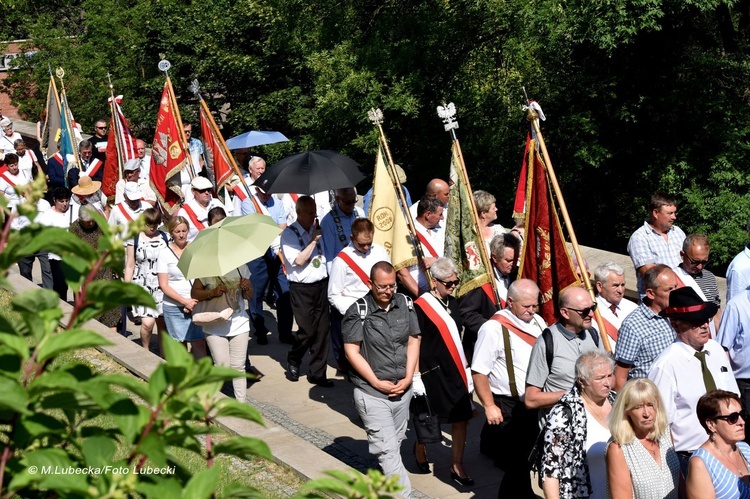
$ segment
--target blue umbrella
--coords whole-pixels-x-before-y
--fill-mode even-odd
[[[282,133],[274,131],[257,131],[253,130],[234,137],[233,137],[226,141],[228,148],[231,150],[246,148],[268,144],[289,141]]]

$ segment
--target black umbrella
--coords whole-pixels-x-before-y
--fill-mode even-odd
[[[325,191],[354,186],[365,177],[359,164],[349,158],[334,151],[324,150],[322,151],[309,151],[292,155],[281,160],[270,167],[252,185],[262,188],[266,193],[289,193],[312,194]]]

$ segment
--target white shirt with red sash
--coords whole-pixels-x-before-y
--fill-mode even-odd
[[[25,185],[31,182],[31,178],[26,176],[25,172],[19,170],[17,174],[13,175],[5,168],[0,174],[0,192],[8,201],[8,208],[13,212],[19,204],[24,203],[24,198],[15,192],[15,187]],[[11,229],[15,230],[19,230],[30,222],[26,217],[15,217],[11,223]]]
[[[521,394],[525,393],[525,380],[533,344],[547,326],[542,318],[536,314],[528,324],[511,313],[510,309],[504,309],[498,312],[479,329],[478,336],[471,365],[472,370],[480,374],[488,376],[490,388],[493,394],[511,396],[506,359],[502,325],[508,328],[517,393]]]
[[[610,343],[613,353],[615,348],[620,327],[624,318],[637,309],[638,305],[631,301],[624,298],[621,301],[616,307],[616,315],[610,308],[612,304],[605,299],[601,295],[597,295],[597,299],[598,309],[605,323],[610,341]],[[598,323],[594,320],[592,320],[592,326],[600,333]]]
[[[125,237],[129,224],[138,218],[148,208],[152,206],[141,199],[137,208],[133,209],[124,201],[114,206],[111,211],[108,222],[111,227],[121,226],[120,237],[125,242]]]
[[[381,245],[373,244],[367,253],[360,252],[351,243],[343,249],[333,261],[329,277],[328,292],[328,300],[343,316],[349,307],[358,299],[366,295],[370,290],[368,285],[370,272],[374,264],[381,261],[390,261],[388,253]]]
[[[434,295],[428,292],[421,295],[414,303],[417,306],[424,312],[427,317],[438,329],[452,359],[463,379],[469,393],[473,392],[473,382],[470,369],[466,358],[457,326],[446,309]]]
[[[208,227],[208,212],[215,207],[224,207],[220,200],[212,198],[206,207],[201,206],[195,199],[193,199],[185,203],[182,208],[178,211],[178,215],[187,219],[189,228],[188,237],[188,242],[192,242],[198,234],[199,231]]]
[[[140,178],[137,181],[138,186],[142,194],[143,200],[156,203],[157,199],[153,190],[150,186],[148,180],[144,180]],[[125,179],[121,179],[116,182],[115,204],[119,204],[125,200],[124,194],[125,184]]]
[[[423,253],[425,257],[439,258],[443,256],[443,242],[436,231],[425,228],[418,220],[415,220],[414,225],[417,231],[422,248]],[[408,267],[410,274],[418,284],[420,294],[429,291],[430,287],[425,274],[417,264]]]

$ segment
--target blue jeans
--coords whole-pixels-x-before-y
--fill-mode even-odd
[[[263,313],[263,305],[264,291],[272,275],[278,276],[272,284],[277,298],[277,315],[279,338],[292,338],[293,315],[290,302],[288,281],[283,271],[279,257],[272,256],[270,248],[263,256],[248,263],[248,268],[251,274],[250,279],[254,292],[253,296],[248,302],[249,313],[256,337],[268,335],[268,329],[265,324]]]

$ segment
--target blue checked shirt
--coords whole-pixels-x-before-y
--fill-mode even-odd
[[[628,244],[627,249],[636,270],[641,267],[648,264],[666,264],[672,269],[681,263],[680,252],[686,235],[678,226],[672,226],[668,232],[668,238],[666,242],[661,234],[651,227],[647,221],[632,234]],[[637,273],[637,288],[641,297],[646,296],[641,275]]]
[[[667,319],[656,314],[642,302],[639,307],[624,319],[620,328],[615,349],[615,360],[632,366],[628,378],[642,378],[647,377],[652,364],[656,357],[676,339],[676,333]]]

